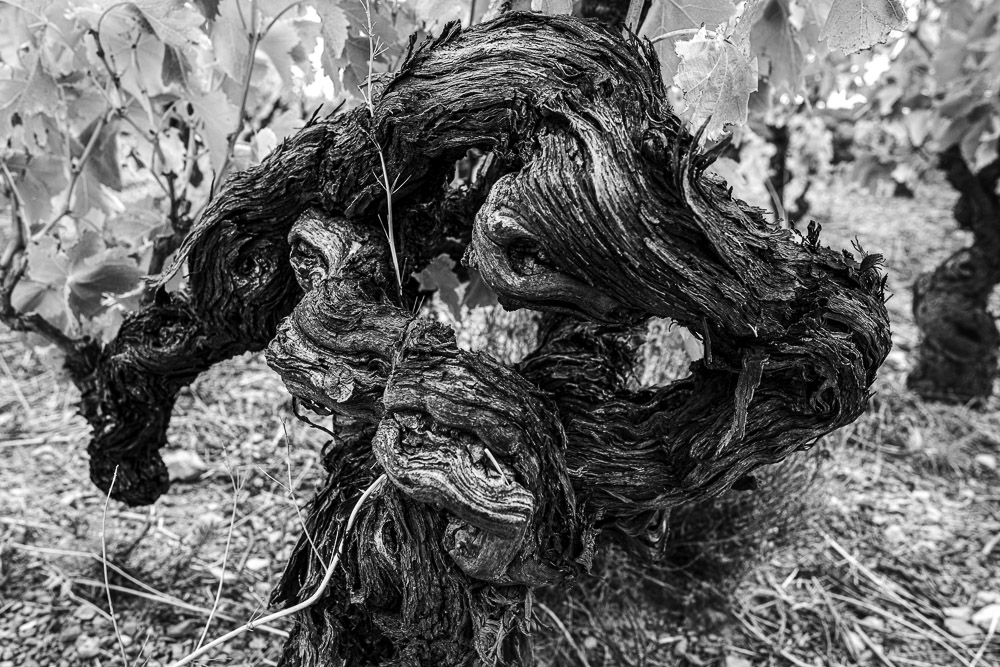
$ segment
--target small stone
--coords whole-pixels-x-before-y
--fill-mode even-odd
[[[994,454],[983,453],[975,456],[975,461],[984,467],[992,471],[996,471],[998,466],[997,458]]]
[[[973,612],[972,608],[967,606],[960,607],[946,607],[941,610],[947,618],[959,619],[967,621],[971,619]]]
[[[960,639],[972,636],[979,636],[981,632],[979,628],[965,620],[957,618],[946,618],[944,622],[945,627],[951,635]]]
[[[972,618],[972,622],[981,628],[988,630],[994,623],[1000,625],[1000,604],[991,604],[984,607],[975,613]]]
[[[74,617],[81,620],[91,620],[96,616],[97,612],[93,607],[85,605],[81,605],[74,611]]]
[[[36,633],[39,622],[37,619],[33,619],[21,624],[17,629],[17,633],[19,637],[28,637],[33,635]]]
[[[752,663],[747,658],[740,656],[727,655],[725,659],[725,667],[752,667]]]
[[[859,634],[851,630],[846,630],[842,636],[845,646],[849,650],[855,655],[860,655],[866,651],[867,651],[867,646],[861,638]]]
[[[82,629],[80,625],[76,624],[72,624],[63,628],[59,635],[60,641],[64,643],[73,643],[80,634],[82,634]]]
[[[993,591],[983,590],[976,593],[976,604],[982,606],[1000,603],[1000,593]]]
[[[197,453],[184,450],[166,450],[160,454],[167,468],[170,482],[191,483],[199,481],[208,470],[208,466]]]
[[[591,636],[587,636],[584,640],[584,647],[588,650],[595,650],[598,646],[598,641],[595,637]]]
[[[910,363],[907,355],[903,350],[893,349],[888,355],[885,361],[886,365],[893,370],[902,371],[907,371],[910,367]]]
[[[192,628],[194,628],[197,622],[191,619],[187,619],[174,624],[166,628],[165,633],[168,637],[175,638],[182,637],[191,633]]]
[[[270,560],[266,558],[256,557],[252,557],[247,559],[245,566],[248,570],[255,572],[265,569],[270,565]]]
[[[876,632],[885,632],[885,622],[880,616],[871,616],[867,616],[859,620],[860,624]]]
[[[896,524],[893,524],[886,527],[884,534],[888,542],[894,545],[899,545],[907,541],[907,537],[902,527]]]
[[[99,642],[96,638],[88,636],[82,636],[77,639],[76,646],[78,656],[83,659],[89,659],[98,656],[100,653],[100,647]]]
[[[225,523],[227,518],[218,512],[208,511],[198,516],[197,520],[201,523],[207,525],[219,525]]]

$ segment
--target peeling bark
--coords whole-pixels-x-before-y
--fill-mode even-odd
[[[313,123],[256,167],[229,181],[181,250],[191,268],[191,297],[164,294],[124,323],[118,337],[93,364],[84,390],[84,410],[93,425],[92,479],[106,490],[115,462],[128,464],[114,495],[130,503],[150,502],[167,488],[158,456],[177,389],[220,358],[267,346],[267,357],[296,398],[337,420],[340,435],[323,455],[330,479],[311,504],[309,530],[327,560],[361,488],[383,470],[391,480],[362,510],[332,587],[302,618],[287,645],[283,665],[317,665],[343,658],[350,665],[514,664],[531,656],[526,624],[532,587],[565,582],[586,572],[600,534],[647,546],[662,540],[663,514],[682,501],[719,494],[760,465],[775,462],[861,415],[890,341],[877,256],[855,257],[820,247],[815,225],[806,239],[768,224],[759,211],[731,198],[724,184],[703,175],[714,156],[701,151],[668,106],[652,47],[580,19],[512,13],[463,33],[457,26],[411,50],[402,67],[377,88],[374,119],[363,108]],[[540,347],[515,368],[458,349],[451,329],[414,316],[419,296],[412,281],[398,290],[386,238],[379,149],[385,157],[388,178],[404,184],[393,194],[394,227],[404,275],[443,251],[462,251],[509,308],[525,307],[547,312]],[[704,338],[706,354],[689,379],[660,388],[633,391],[626,377],[646,318],[670,316]],[[291,604],[308,596],[323,576],[323,566],[302,539],[273,597],[274,604]],[[454,162],[473,148],[491,155],[474,185],[448,188]]]
[[[1000,198],[996,193],[1000,172],[1000,162],[993,162],[976,175],[972,172],[956,145],[941,156],[940,165],[951,184],[960,194],[954,213],[959,226],[974,233],[973,245],[953,254],[934,270],[919,276],[913,287],[913,314],[922,335],[915,366],[907,379],[908,386],[926,399],[957,403],[982,401],[992,394],[1000,357],[1000,337],[994,317],[988,310],[989,298],[1000,278]]]

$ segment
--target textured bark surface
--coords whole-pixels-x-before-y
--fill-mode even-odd
[[[933,271],[921,275],[913,286],[913,313],[922,335],[916,364],[907,381],[908,386],[926,399],[958,403],[983,400],[992,394],[1000,357],[1000,337],[994,317],[988,310],[989,298],[1000,278],[1000,201],[996,192],[1000,171],[1000,162],[994,162],[976,174],[972,173],[957,146],[942,155],[940,165],[951,184],[960,194],[954,213],[959,226],[974,233],[973,246],[959,250]]]
[[[129,503],[150,502],[167,488],[158,455],[176,391],[210,364],[242,351],[262,349],[294,395],[318,413],[336,415],[337,435],[323,454],[330,479],[313,501],[308,522],[323,561],[301,540],[272,599],[278,605],[294,603],[315,591],[361,489],[383,470],[390,479],[362,509],[331,589],[304,615],[287,645],[283,664],[444,665],[529,662],[530,642],[525,629],[532,588],[566,581],[587,571],[596,542],[603,535],[637,546],[662,541],[663,514],[679,502],[720,493],[763,464],[777,461],[863,413],[876,371],[890,348],[878,258],[821,248],[816,227],[804,238],[768,225],[759,212],[731,198],[725,185],[703,175],[714,155],[701,151],[668,106],[652,48],[589,21],[511,13],[463,33],[456,26],[413,49],[399,70],[375,89],[374,118],[363,108],[316,122],[277,149],[264,163],[229,181],[182,249],[191,271],[190,297],[164,294],[124,324],[118,337],[84,372],[84,411],[95,428],[91,478],[106,490],[115,464],[125,464],[114,494]],[[457,348],[452,330],[414,315],[420,298],[412,281],[398,289],[382,222],[385,218],[379,149],[389,178],[402,184],[393,196],[396,247],[405,275],[445,250],[477,268],[505,305],[546,311],[539,348],[515,368]],[[661,388],[634,390],[627,376],[646,318],[670,316],[703,337],[706,353],[689,379]],[[455,161],[474,148],[488,155],[472,185],[449,187]]]

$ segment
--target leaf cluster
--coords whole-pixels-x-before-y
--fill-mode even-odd
[[[409,3],[371,2],[372,26],[383,48],[370,54],[364,4],[358,0],[128,0],[12,0],[0,3],[0,227],[0,314],[37,312],[68,335],[91,334],[112,337],[122,315],[146,297],[142,275],[160,273],[226,175],[257,163],[323,105],[358,105],[365,94],[369,64],[376,73],[391,70],[403,57],[411,32],[422,33],[447,20],[472,17],[469,0],[418,0]]]

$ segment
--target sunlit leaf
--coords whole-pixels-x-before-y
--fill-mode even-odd
[[[233,79],[237,81],[242,81],[245,75],[249,56],[249,43],[248,30],[243,24],[237,5],[238,0],[223,0],[218,7],[219,14],[213,24],[211,38],[216,61],[224,72]]]
[[[159,39],[165,44],[185,51],[193,47],[209,48],[210,44],[207,35],[199,28],[205,21],[205,17],[192,6],[183,0],[133,0],[129,4],[139,10]],[[107,0],[112,5],[112,0]]]
[[[710,30],[729,20],[736,13],[736,6],[732,0],[654,0],[638,32],[639,36],[652,40],[660,62],[663,79],[668,85],[672,84],[680,62],[674,48],[677,41],[687,39],[687,35],[661,39],[656,39],[662,36],[680,30],[700,28],[703,24]]]
[[[290,90],[293,82],[292,75],[292,66],[293,62],[292,51],[299,43],[298,35],[295,30],[289,23],[279,22],[274,25],[262,39],[259,46],[262,52],[266,54],[280,77],[285,90]]]
[[[17,100],[17,109],[22,115],[33,114],[47,114],[55,116],[64,105],[60,96],[58,85],[50,74],[40,67],[36,67],[26,86],[20,94]]]
[[[254,163],[258,163],[266,157],[276,147],[278,142],[277,137],[274,132],[269,128],[263,128],[256,133],[251,141],[252,158]]]
[[[106,227],[115,241],[120,244],[129,248],[134,248],[144,241],[169,230],[163,214],[158,209],[152,197],[147,197],[130,205],[128,209],[108,220]]]
[[[819,39],[827,42],[830,48],[838,48],[849,54],[868,48],[878,43],[884,43],[892,30],[903,30],[907,24],[906,14],[899,0],[834,0]]]
[[[69,270],[68,261],[59,251],[58,241],[53,237],[44,237],[38,241],[30,244],[27,251],[28,265],[28,276],[33,280],[47,287],[58,289],[65,283]]]
[[[212,166],[216,171],[220,169],[225,160],[228,149],[228,140],[229,134],[235,131],[238,118],[238,110],[223,92],[217,90],[202,96],[191,97],[190,103],[199,122],[201,135],[208,147]]]
[[[772,87],[779,92],[796,93],[801,85],[801,70],[804,58],[802,49],[789,18],[789,6],[787,0],[770,0],[764,7],[758,20],[754,23],[751,33],[752,52],[757,56],[761,73],[767,77]]]
[[[68,304],[74,313],[87,317],[92,317],[103,311],[102,297],[106,294],[119,294],[127,292],[137,287],[141,274],[134,260],[120,248],[107,248],[100,236],[92,232],[83,232],[75,245],[65,252],[68,265],[66,280],[68,291]]]
[[[68,185],[67,172],[65,160],[61,157],[50,155],[41,155],[32,159],[28,164],[24,174],[24,178],[20,186],[28,219],[31,224],[37,224],[48,220],[53,215],[52,198],[61,193]]]
[[[414,7],[417,17],[429,24],[442,25],[452,20],[468,20],[470,13],[470,3],[466,0],[416,0]]]
[[[323,65],[327,75],[336,80],[338,66],[334,63],[341,58],[348,40],[348,31],[349,23],[347,15],[339,5],[333,2],[315,3],[315,7],[321,19],[321,33],[324,43],[324,48],[322,58]]]
[[[57,289],[43,285],[28,278],[20,280],[15,286],[11,296],[12,305],[20,312],[32,312],[37,313],[50,322],[60,328],[64,328],[67,317],[67,308],[66,301],[62,288]]]
[[[705,134],[706,139],[713,139],[721,135],[727,124],[744,124],[747,119],[749,94],[757,88],[757,58],[748,61],[747,56],[733,44],[719,36],[709,39],[702,30],[693,40],[677,43],[677,53],[681,60],[674,81],[683,92],[687,106],[685,113],[692,125],[699,128],[706,123]]]

